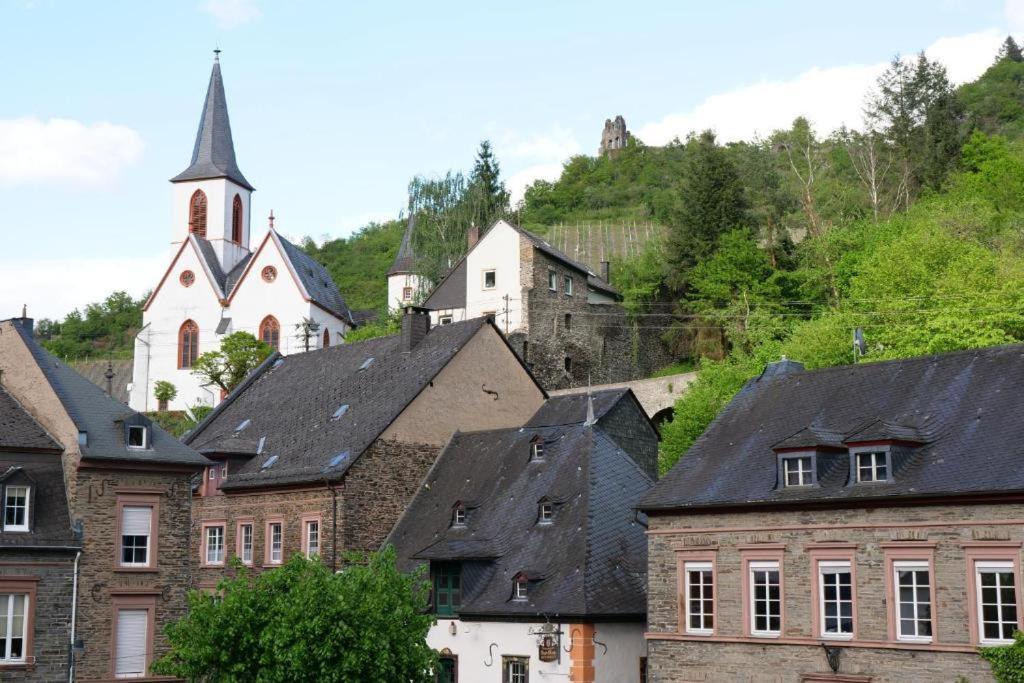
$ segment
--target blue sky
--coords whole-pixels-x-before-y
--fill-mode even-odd
[[[284,235],[342,236],[372,218],[394,216],[403,206],[409,177],[469,166],[479,140],[490,137],[509,182],[517,192],[530,178],[551,176],[572,153],[594,153],[604,119],[622,113],[633,131],[656,144],[695,127],[715,127],[723,138],[750,137],[807,112],[824,131],[841,123],[857,124],[863,92],[891,56],[923,49],[948,62],[953,77],[971,78],[989,62],[1002,35],[1024,28],[1024,3],[995,1],[849,2],[507,2],[377,3],[238,0],[126,3],[0,0],[0,199],[4,240],[0,255],[0,318],[18,313],[23,302],[36,317],[57,316],[117,288],[139,295],[153,284],[167,261],[171,211],[169,178],[187,167],[215,46],[220,49],[239,166],[254,185],[254,235],[260,235],[271,207]]]

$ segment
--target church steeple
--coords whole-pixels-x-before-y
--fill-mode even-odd
[[[236,160],[219,60],[219,50],[215,50],[215,59],[212,69],[205,101],[196,138],[190,166],[183,172],[171,179],[171,183],[202,179],[225,178],[250,191],[254,189],[245,178],[238,167]]]
[[[413,236],[415,229],[415,213],[411,213],[408,220],[406,229],[392,265],[386,274],[389,276],[399,274],[415,273],[415,256],[413,248]]]

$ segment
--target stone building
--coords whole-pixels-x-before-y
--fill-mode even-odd
[[[623,116],[617,115],[614,120],[606,119],[602,133],[599,154],[604,155],[610,154],[617,150],[622,149],[626,147],[630,139],[630,135],[625,122]]]
[[[455,434],[419,488],[418,492],[388,540],[395,546],[403,569],[427,565],[432,585],[432,611],[438,618],[428,635],[428,643],[441,654],[438,682],[564,680],[580,683],[639,683],[645,667],[645,530],[633,506],[652,485],[656,471],[657,433],[630,390],[620,388],[587,396],[573,395],[551,398],[521,427]]]
[[[680,461],[639,503],[649,519],[648,631],[651,682],[690,680],[860,683],[917,680],[993,681],[989,666],[977,655],[978,646],[1006,644],[1022,625],[1021,570],[1024,541],[1024,475],[1019,424],[1024,376],[1024,346],[1017,345],[811,371],[789,360],[773,364],[744,387]]]
[[[72,627],[65,629],[64,615],[56,612],[53,621],[42,622],[40,611],[28,618],[75,644],[74,680],[89,681],[147,677],[150,662],[168,648],[164,628],[184,615],[189,584],[190,500],[191,479],[209,462],[142,415],[129,409],[48,353],[34,340],[32,320],[23,318],[0,322],[0,376],[4,388],[59,446],[59,455],[37,454],[35,467],[41,467],[47,458],[57,458],[62,471],[61,487],[41,492],[34,503],[29,491],[28,518],[43,523],[42,503],[45,499],[56,539],[68,539],[69,546],[81,545],[81,554],[77,561],[77,582],[72,579],[72,591],[77,594]],[[3,474],[13,482],[54,484],[58,464],[49,464],[45,473],[28,470]],[[62,517],[62,501],[67,504],[76,541],[69,539]],[[56,555],[53,571],[61,572],[66,559]],[[40,578],[36,589],[41,592],[47,584]],[[44,608],[40,596],[37,609]]]
[[[234,555],[255,568],[278,567],[293,553],[317,554],[333,568],[341,568],[343,552],[377,550],[397,521],[446,442],[455,431],[519,426],[536,411],[546,397],[490,319],[482,318],[431,329],[427,312],[410,308],[405,313],[400,334],[287,357],[272,355],[184,440],[216,463],[207,469],[193,502],[195,582],[198,587],[212,587],[223,574],[227,559]]]
[[[621,295],[608,283],[609,267],[606,262],[600,276],[584,264],[576,262],[533,233],[500,220],[478,241],[474,231],[470,234],[467,252],[424,301],[435,324],[443,325],[482,316],[491,316],[546,390],[635,379],[671,362],[656,335],[633,329],[620,303]]]

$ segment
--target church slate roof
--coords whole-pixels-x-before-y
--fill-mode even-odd
[[[167,465],[202,466],[209,464],[205,458],[170,435],[157,425],[124,404],[106,395],[104,391],[43,349],[33,336],[31,322],[23,319],[11,319],[12,323],[54,392],[78,430],[87,434],[86,442],[78,446],[84,458]],[[139,419],[148,426],[151,437],[151,448],[130,450],[127,445],[125,419]]]
[[[391,267],[387,273],[388,276],[415,272],[415,255],[413,249],[413,235],[415,231],[415,213],[409,215],[409,217],[406,228],[401,243]]]
[[[39,450],[62,451],[63,447],[44,429],[4,387],[0,384],[0,450],[26,450],[35,451]]]
[[[349,323],[353,323],[350,311],[338,288],[326,268],[298,247],[282,237],[275,233],[287,257],[291,263],[298,277],[312,300]]]
[[[811,371],[766,372],[748,382],[669,473],[642,500],[639,507],[650,512],[752,507],[764,509],[781,504],[807,504],[841,506],[861,501],[883,503],[904,498],[945,498],[961,495],[992,495],[1024,492],[1024,443],[1019,426],[1024,404],[1024,345],[1009,345],[908,359],[866,363]],[[850,484],[845,467],[835,476],[823,476],[817,486],[782,489],[777,487],[777,458],[772,447],[809,440],[795,437],[816,431],[834,446],[880,437],[919,444],[908,449],[909,459],[888,483]]]
[[[171,180],[171,182],[217,178],[226,178],[251,191],[254,189],[245,178],[238,167],[235,155],[219,59],[214,62],[197,134],[190,166]]]
[[[396,547],[402,568],[411,568],[427,560],[460,561],[463,568],[461,618],[513,618],[546,614],[561,619],[581,617],[643,620],[645,614],[646,542],[644,525],[636,519],[635,504],[653,483],[634,461],[596,424],[591,427],[580,422],[456,434],[442,453],[388,540]],[[528,424],[559,422],[563,416],[577,413],[575,396],[551,397]],[[512,600],[513,578],[525,571],[529,584],[527,601]],[[468,508],[465,527],[451,526],[452,508],[459,501]],[[554,504],[554,517],[551,524],[538,524],[538,511],[541,500]],[[544,442],[543,460],[530,460],[530,444],[537,438]],[[606,392],[594,401],[614,402],[623,398],[622,392]]]
[[[253,458],[234,470],[220,488],[224,490],[254,488],[327,480],[336,481],[480,329],[491,322],[482,318],[434,328],[409,352],[401,351],[399,335],[334,346],[285,357],[273,355],[183,440],[191,446],[209,455],[247,453]],[[350,406],[338,418],[332,416],[343,405]],[[253,445],[262,441],[262,450],[258,455]],[[271,456],[277,459],[265,468]]]

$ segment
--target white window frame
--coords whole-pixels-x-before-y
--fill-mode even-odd
[[[466,526],[466,513],[465,506],[460,504],[453,508],[452,526],[461,527]]]
[[[811,486],[815,483],[814,470],[814,454],[795,454],[781,457],[781,463],[783,482],[783,487],[787,488]],[[789,475],[791,471],[789,467],[789,463],[794,463],[798,466],[793,471],[797,476],[799,483],[793,484],[789,483]],[[808,465],[806,470],[799,464],[806,459]]]
[[[211,481],[216,479],[218,472],[218,467],[213,466],[208,467],[209,477],[208,477]]]
[[[749,590],[749,614],[750,622],[749,626],[751,635],[757,637],[776,638],[781,636],[783,608],[782,599],[782,575],[780,562],[773,560],[757,560],[749,562],[747,579]],[[778,608],[779,630],[770,629],[770,620],[773,616],[769,609],[765,614],[766,622],[769,628],[760,630],[756,628],[758,614],[757,605],[755,576],[757,572],[768,572],[774,571],[777,576],[779,595]],[[773,601],[767,595],[764,601],[765,606],[769,606]],[[766,579],[766,589],[771,585]]]
[[[240,559],[244,564],[249,565],[253,564],[254,528],[254,524],[246,522],[239,525],[240,547]]]
[[[269,562],[272,564],[281,564],[283,561],[283,522],[276,521],[268,523],[268,537],[267,541],[269,546]]]
[[[548,272],[548,287],[549,291],[554,292],[558,292],[558,274],[555,270],[549,269]]]
[[[852,562],[845,560],[821,560],[817,564],[818,598],[819,622],[818,626],[820,638],[834,640],[851,640],[854,635],[856,617],[855,613],[856,605],[854,593],[855,589]],[[847,573],[850,577],[850,598],[849,602],[851,611],[850,619],[851,625],[851,632],[826,633],[826,618],[825,575]],[[836,600],[837,612],[836,618],[840,627],[842,622],[841,606],[845,601],[837,594]]]
[[[128,448],[134,450],[145,450],[148,433],[147,427],[144,425],[128,425],[127,446]],[[131,435],[133,430],[141,430],[142,436],[142,445],[131,445]]]
[[[979,643],[983,645],[1006,645],[1014,642],[1012,637],[1008,639],[999,638],[995,639],[985,637],[984,630],[985,623],[982,596],[982,574],[987,573],[999,574],[1004,573],[1010,573],[1013,578],[1014,598],[1013,605],[1015,612],[1017,611],[1019,586],[1017,584],[1017,573],[1015,562],[1007,560],[1005,561],[978,561],[974,562],[975,599],[977,626]],[[1002,620],[1002,609],[1004,605],[1001,594],[1003,587],[997,585],[996,594],[1000,619],[998,624],[1009,623]],[[1021,616],[1017,613],[1017,619],[1014,623],[1014,631],[1018,630]]]
[[[527,683],[529,679],[529,659],[524,657],[510,657],[505,660],[506,671],[503,680],[508,680],[508,683]],[[513,671],[517,667],[521,667],[521,671]]]
[[[448,325],[453,323],[453,316],[449,314],[450,315],[445,315],[439,316],[439,321],[440,325]]]
[[[320,521],[316,519],[307,519],[304,524],[304,531],[306,543],[306,557],[309,558],[315,554],[319,554],[320,548]],[[313,541],[314,533],[315,528],[315,544]]]
[[[27,485],[8,485],[4,487],[3,526],[3,530],[9,532],[29,532],[29,518],[31,487]],[[22,505],[13,506],[13,509],[20,509],[23,514],[23,524],[7,524],[7,512],[10,507],[11,489],[24,490],[24,500]]]
[[[528,599],[528,580],[517,577],[514,581],[514,589],[513,596],[515,600],[524,601]]]
[[[225,560],[225,549],[226,535],[225,526],[221,525],[211,525],[205,527],[204,540],[204,548],[205,564],[212,566],[219,566],[224,564]]]
[[[573,296],[573,277],[570,275],[565,275],[563,278],[563,288],[565,296]]]
[[[531,443],[531,461],[539,461],[544,459],[544,449],[543,442],[538,440]]]
[[[121,506],[119,515],[121,515],[120,524],[119,553],[118,558],[119,562],[119,566],[133,568],[149,568],[152,564],[152,546],[154,518],[156,511],[153,505],[136,504],[132,505],[126,505]],[[124,562],[125,536],[131,536],[135,537],[144,535],[138,534],[126,534],[125,531],[124,517],[127,510],[135,508],[146,508],[150,510],[150,527],[148,533],[143,536],[146,540],[145,545],[145,560],[142,562]]]
[[[28,593],[0,593],[0,619],[5,622],[5,635],[0,641],[0,663],[21,663],[26,661],[27,634],[28,620],[31,599]],[[15,616],[21,616],[21,655],[17,657],[11,657],[12,642],[18,636],[13,631],[14,620]],[[15,604],[18,597],[23,598],[21,615],[15,615]]]
[[[927,643],[932,642],[935,631],[934,613],[932,608],[933,600],[933,579],[930,564],[927,560],[898,560],[893,562],[893,600],[894,604],[893,617],[895,621],[895,631],[897,640],[904,642]],[[917,584],[916,575],[910,587],[913,592],[913,599],[908,603],[901,600],[901,586],[899,576],[901,571],[919,572],[924,571],[927,576],[927,584],[928,598],[927,602],[917,602],[917,591],[922,585]],[[912,604],[914,616],[912,619],[915,631],[920,630],[920,622],[925,620],[918,618],[921,605],[927,606],[929,616],[926,620],[929,624],[932,635],[924,636],[916,634],[904,634],[902,627],[902,609],[903,604]]]
[[[715,610],[714,593],[714,578],[713,563],[706,561],[696,561],[694,562],[684,562],[684,592],[685,608],[684,613],[686,633],[694,635],[714,635]],[[694,585],[691,578],[691,572],[698,572],[702,573],[701,580],[697,585],[701,593],[701,597],[695,600],[701,605],[699,611],[693,611],[693,605],[694,599],[691,594]],[[702,625],[709,616],[711,620],[711,627],[693,627],[690,620],[696,615]],[[708,599],[704,597],[704,590],[709,588],[711,592],[711,612],[704,611],[703,604]],[[703,575],[706,571],[709,580],[705,581]]]
[[[540,504],[539,515],[539,523],[544,524],[551,524],[553,521],[554,513],[553,504],[549,502],[544,502]]]
[[[876,483],[889,481],[891,477],[891,466],[889,452],[885,450],[866,450],[853,453],[856,478],[857,483]],[[871,473],[871,479],[864,479],[861,475],[862,470],[861,457],[870,457],[870,461],[866,467]],[[884,470],[886,476],[879,478],[878,474],[880,470]]]
[[[481,284],[481,289],[485,291],[493,290],[497,288],[497,283],[496,268],[488,268],[483,270],[482,269]],[[493,283],[488,287],[487,280],[489,274],[492,275]]]
[[[146,627],[142,634],[142,653],[136,656],[140,658],[142,663],[141,671],[120,671],[119,667],[123,660],[118,651],[124,644],[120,638],[115,637],[114,652],[115,656],[114,669],[116,679],[123,679],[142,678],[146,677],[149,663],[147,657],[149,645],[149,609],[134,607],[122,607],[115,610],[115,634],[120,634],[120,621],[122,613],[128,612],[135,613],[142,612],[145,616],[144,622]]]

